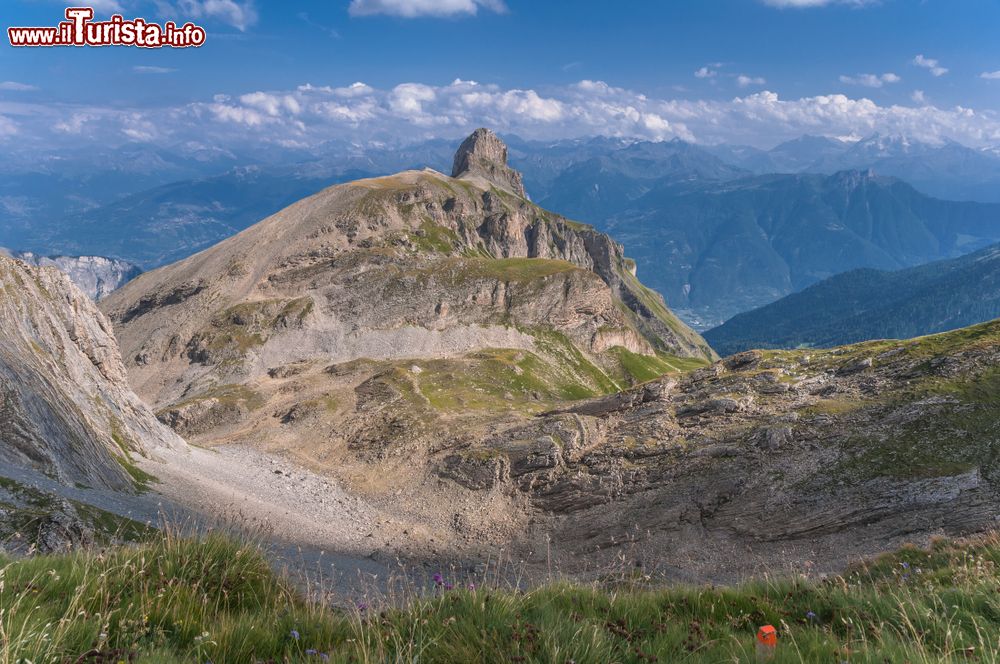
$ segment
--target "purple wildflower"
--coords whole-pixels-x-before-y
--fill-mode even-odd
[[[300,639],[300,635],[298,631],[293,629],[292,631],[291,629],[290,636],[296,641]]]
[[[315,649],[306,649],[304,653],[308,656],[314,656],[318,654],[318,651]]]
[[[816,620],[817,616],[817,614],[811,610],[806,613],[806,618],[811,621],[812,621]]]
[[[366,611],[369,607],[367,603],[362,601],[361,602],[357,602],[356,606],[358,610],[362,612]]]
[[[443,575],[440,573],[435,573],[433,576],[433,580],[436,585],[440,586],[444,584]]]
[[[908,569],[910,568],[910,564],[907,562],[902,562],[902,565],[903,569]]]
[[[476,585],[473,583],[469,583],[468,586],[468,590],[474,592],[476,589]]]
[[[330,656],[326,653],[320,653],[319,655],[320,659],[324,662],[328,662],[330,660]]]

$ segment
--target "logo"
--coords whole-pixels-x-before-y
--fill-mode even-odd
[[[108,21],[93,21],[95,11],[90,7],[68,7],[65,11],[66,21],[61,21],[56,27],[9,27],[7,31],[10,44],[15,47],[98,46],[131,46],[143,48],[177,48],[200,47],[206,42],[206,30],[190,21],[181,26],[170,20],[162,25],[139,18],[127,20],[120,14],[112,15]]]

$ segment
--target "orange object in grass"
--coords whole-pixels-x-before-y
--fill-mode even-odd
[[[771,625],[765,625],[760,628],[757,635],[757,640],[762,644],[772,648],[777,646],[777,633],[775,628]]]

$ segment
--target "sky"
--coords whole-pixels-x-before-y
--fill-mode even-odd
[[[902,134],[929,142],[953,140],[975,147],[1000,148],[1000,2],[993,0],[376,0],[93,0],[98,19],[114,13],[155,21],[196,22],[208,31],[205,45],[192,49],[84,48],[12,48],[4,37],[0,52],[0,145],[39,149],[65,143],[115,145],[131,142],[193,147],[232,147],[248,142],[279,147],[309,147],[331,140],[395,144],[437,137],[455,138],[480,125],[529,138],[546,140],[600,135],[769,147],[804,133],[856,139],[875,133]],[[3,26],[49,26],[61,21],[66,4],[49,0],[4,0]]]

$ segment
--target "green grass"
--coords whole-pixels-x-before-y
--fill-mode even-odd
[[[906,548],[821,582],[800,579],[760,581],[734,587],[649,587],[649,579],[623,574],[595,586],[557,582],[517,591],[495,582],[470,587],[468,578],[446,578],[456,589],[413,588],[403,602],[338,609],[304,599],[284,578],[277,576],[256,547],[213,534],[196,541],[168,532],[148,543],[99,551],[0,561],[0,662],[119,661],[152,662],[409,662],[527,662],[534,663],[753,662],[755,633],[759,626],[772,623],[780,633],[775,662],[999,662],[1000,621],[1000,541],[994,535],[963,543],[939,541],[929,550]]]
[[[557,365],[532,352],[509,349],[488,349],[467,355],[460,360],[422,360],[409,363],[420,368],[421,372],[412,378],[420,393],[434,409],[445,412],[480,411],[497,412],[515,410],[521,412],[540,412],[561,401],[590,397],[603,393],[603,389],[593,384],[593,372],[600,371],[588,363],[589,368],[581,375],[566,365]]]
[[[632,384],[647,382],[669,373],[683,373],[709,365],[708,359],[694,358],[683,358],[659,352],[651,356],[632,352],[623,347],[615,346],[607,351],[617,359],[622,367],[626,381]]]
[[[245,385],[233,383],[214,386],[193,396],[184,399],[158,411],[157,416],[173,409],[180,408],[191,404],[210,399],[216,399],[223,407],[238,407],[242,406],[252,411],[263,407],[265,402],[261,395]]]
[[[6,494],[7,500],[0,500],[0,511],[3,515],[0,521],[0,552],[4,543],[16,539],[28,545],[36,542],[36,536],[40,529],[50,523],[53,512],[60,509],[59,500],[51,494],[7,478],[0,477],[0,495]],[[111,543],[121,541],[133,542],[148,539],[155,531],[145,524],[94,507],[74,500],[66,500],[81,520],[91,531],[96,541],[100,543]]]
[[[429,218],[422,221],[419,231],[410,233],[410,238],[414,245],[419,251],[449,254],[455,251],[456,247],[460,246],[461,240],[454,231],[446,227],[436,224]]]

